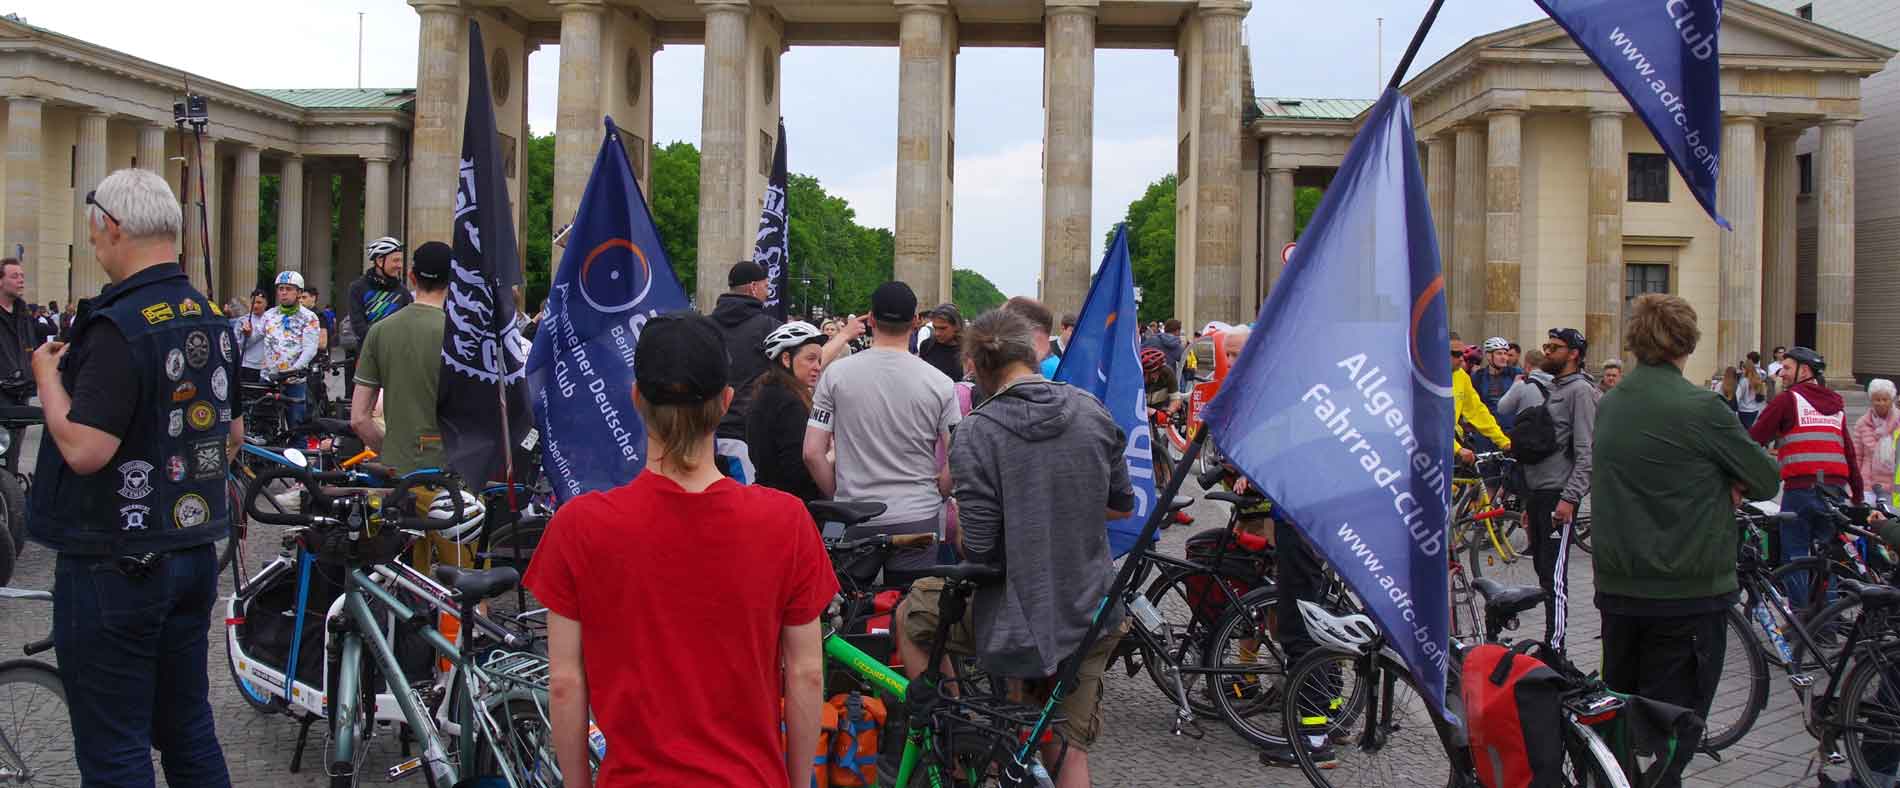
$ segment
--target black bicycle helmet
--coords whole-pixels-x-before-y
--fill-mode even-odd
[[[1785,356],[1793,362],[1800,365],[1806,365],[1818,374],[1824,371],[1826,367],[1826,362],[1823,356],[1811,348],[1796,346],[1788,349]]]

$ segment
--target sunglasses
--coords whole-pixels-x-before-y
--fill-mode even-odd
[[[113,214],[96,200],[96,191],[88,191],[85,198],[85,203],[90,206],[98,209],[99,212],[115,224],[123,224]]]

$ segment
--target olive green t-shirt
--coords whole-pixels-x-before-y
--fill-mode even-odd
[[[443,447],[437,420],[437,397],[445,319],[442,308],[418,302],[410,304],[372,325],[364,341],[354,380],[357,384],[381,388],[386,431],[380,461],[401,474],[424,468],[442,467]]]

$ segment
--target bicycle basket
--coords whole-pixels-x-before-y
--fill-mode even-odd
[[[397,560],[406,552],[414,537],[397,528],[381,527],[372,532],[366,531],[352,544],[349,532],[341,528],[330,529],[323,532],[316,550],[316,560],[320,565],[336,567],[361,566]]]

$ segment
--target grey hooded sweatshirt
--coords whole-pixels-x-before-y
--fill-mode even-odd
[[[1104,509],[1131,510],[1135,498],[1123,456],[1125,437],[1103,406],[1090,395],[1072,387],[1033,376],[1008,385],[969,414],[954,432],[949,460],[966,560],[1005,566],[1007,582],[983,586],[974,597],[972,624],[983,666],[998,675],[1026,678],[1053,675],[1079,644],[1113,578]]]
[[[1522,469],[1528,489],[1538,491],[1561,490],[1560,499],[1577,504],[1590,491],[1593,443],[1598,399],[1601,395],[1593,376],[1581,371],[1553,379],[1547,373],[1531,372],[1549,391],[1549,411],[1555,424],[1557,445],[1568,447]],[[1511,407],[1514,415],[1546,402],[1538,388],[1521,381],[1500,402],[1500,410]]]

